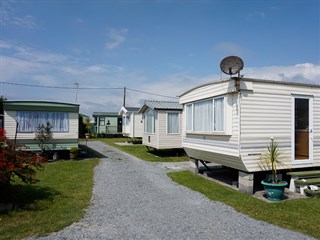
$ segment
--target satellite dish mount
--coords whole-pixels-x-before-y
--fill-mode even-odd
[[[238,74],[238,77],[240,77],[240,71],[243,69],[244,65],[243,61],[240,57],[234,56],[227,56],[229,57],[225,57],[220,63],[220,67],[223,73],[230,75],[231,78],[232,76],[233,75]]]

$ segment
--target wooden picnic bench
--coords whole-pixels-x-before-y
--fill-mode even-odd
[[[291,177],[290,183],[289,190],[293,192],[297,192],[297,191],[304,195],[306,195],[305,194],[304,190],[310,185],[320,185],[320,170],[312,170],[310,171],[305,171],[291,172],[287,172],[287,175],[290,175]]]

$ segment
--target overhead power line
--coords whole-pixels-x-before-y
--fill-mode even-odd
[[[163,95],[152,93],[139,90],[128,88],[125,89],[129,90],[142,93],[147,94],[158,96],[162,97],[171,98],[177,99],[179,97],[175,97]]]
[[[13,85],[27,87],[45,88],[52,89],[74,89],[78,91],[79,89],[90,90],[121,90],[125,88],[122,87],[79,87],[79,84],[75,84],[74,86],[56,86],[38,85],[31,84],[17,83],[12,83],[8,82],[0,81],[0,83],[9,85]],[[179,97],[175,97],[158,94],[140,90],[128,88],[125,89],[129,90],[132,91],[146,94],[155,96],[159,96],[161,97],[177,99]]]
[[[36,85],[31,84],[13,83],[5,82],[1,81],[0,83],[11,85],[23,86],[28,87],[48,88],[61,89],[90,89],[94,90],[105,89],[124,89],[120,87],[115,88],[105,87],[79,87],[73,86],[75,87],[61,86],[54,86]]]

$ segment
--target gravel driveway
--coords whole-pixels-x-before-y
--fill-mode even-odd
[[[243,214],[236,212],[233,208],[218,202],[211,201],[202,195],[175,183],[168,178],[166,174],[167,170],[161,164],[145,162],[100,142],[89,142],[90,147],[105,155],[95,171],[95,182],[91,204],[84,218],[61,231],[39,239],[119,239],[123,240],[130,239],[144,239],[149,240],[153,239],[170,240],[226,239],[313,239],[304,235],[277,227],[264,222],[255,220]]]

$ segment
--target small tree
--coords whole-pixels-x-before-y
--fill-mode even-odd
[[[267,147],[267,151],[261,155],[259,166],[262,170],[269,171],[271,170],[272,174],[271,184],[272,183],[276,183],[278,182],[277,175],[277,171],[278,167],[287,167],[287,165],[282,162],[280,158],[280,156],[282,153],[279,148],[278,143],[272,137],[271,140],[268,146]]]
[[[91,120],[88,116],[86,119],[85,117],[85,123],[86,133],[90,134],[90,129],[92,128],[93,124],[92,125]]]
[[[41,150],[41,155],[44,156],[46,149],[46,143],[52,139],[52,132],[51,130],[53,126],[52,126],[50,122],[47,122],[46,125],[42,124],[39,124],[36,130],[35,141],[36,139],[39,143],[39,146]]]
[[[14,140],[10,140],[6,138],[5,131],[0,127],[0,193],[1,199],[6,197],[8,198],[10,186],[14,176],[16,176],[26,183],[32,184],[38,181],[35,177],[37,170],[42,170],[46,161],[42,156],[36,155],[27,150],[26,146],[20,145],[16,145]]]

